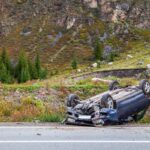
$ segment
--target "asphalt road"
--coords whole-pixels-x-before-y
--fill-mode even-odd
[[[127,127],[128,126],[106,127],[81,127],[53,125],[51,126],[14,126],[0,126],[0,150],[86,150],[110,150],[108,149],[115,150],[150,150],[150,126],[138,127],[133,126]]]

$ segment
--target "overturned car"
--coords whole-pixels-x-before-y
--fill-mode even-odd
[[[86,100],[80,100],[78,96],[74,94],[70,94],[67,99],[67,117],[65,121],[66,124],[87,125],[105,125],[116,124],[120,124],[131,121],[137,121],[141,119],[144,115],[150,104],[150,83],[146,80],[142,80],[138,86],[132,86],[120,87],[118,82],[117,81],[113,81],[109,86],[109,91],[100,94],[90,98]]]

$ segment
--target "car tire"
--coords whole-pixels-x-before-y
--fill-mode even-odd
[[[143,79],[140,83],[140,89],[142,89],[143,93],[146,95],[150,95],[150,82],[149,81],[144,79],[144,81]]]
[[[70,94],[67,98],[67,107],[75,107],[79,102],[79,97],[78,96],[74,94]]]
[[[102,96],[101,102],[101,106],[102,108],[106,108],[115,109],[116,106],[115,102],[110,94],[105,94],[107,95]]]
[[[112,81],[109,85],[109,89],[110,91],[118,89],[120,85],[119,86],[119,82],[115,80],[116,81]]]

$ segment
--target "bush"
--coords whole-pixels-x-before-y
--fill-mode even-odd
[[[6,116],[6,117],[10,116],[13,110],[13,107],[11,102],[7,102],[3,100],[1,101],[0,102],[0,116]]]
[[[113,62],[116,56],[117,58],[118,56],[118,55],[116,51],[113,51],[108,55],[107,60],[109,62]]]

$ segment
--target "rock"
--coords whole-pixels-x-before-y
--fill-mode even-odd
[[[94,68],[97,68],[98,64],[96,63],[92,64],[93,69]]]
[[[22,4],[26,2],[28,0],[17,0],[15,1],[19,4]]]
[[[36,135],[41,136],[42,134],[41,133],[37,133]]]
[[[49,34],[48,36],[47,34],[47,37],[49,40],[53,39],[53,36]]]
[[[92,78],[92,81],[95,82],[99,82],[101,80],[98,78]]]
[[[77,72],[80,73],[81,71],[81,69],[77,69]]]
[[[130,33],[129,32],[128,29],[125,29],[124,32],[126,34]]]
[[[127,58],[133,58],[133,56],[129,54],[128,56],[127,54]]]
[[[85,3],[88,4],[89,7],[92,8],[97,8],[98,6],[97,0],[84,0]]]
[[[145,45],[145,47],[144,45],[145,49],[150,49],[150,45]]]
[[[143,65],[144,63],[144,61],[143,60],[139,60],[137,64],[138,65]]]
[[[40,124],[40,120],[34,120],[34,123],[38,124],[39,122]]]
[[[31,27],[27,27],[23,29],[20,33],[20,35],[27,36],[29,36],[32,32],[32,28]]]
[[[59,32],[56,36],[51,44],[51,45],[53,48],[56,44],[63,36],[62,32]],[[50,36],[49,37],[50,39]]]
[[[70,19],[69,19],[67,23],[67,29],[71,29],[75,23],[76,19],[74,18]]]
[[[109,62],[108,65],[113,65],[113,62]]]
[[[110,54],[113,50],[113,49],[110,45],[106,45],[104,48],[104,55],[103,53],[104,58],[108,58],[106,57],[110,55]]]
[[[42,28],[39,28],[39,33],[40,33],[44,30]]]
[[[107,35],[106,31],[102,37],[100,37],[100,41],[103,42],[108,38],[108,33]]]
[[[93,78],[92,77],[92,81],[97,83],[98,82],[111,83],[113,81],[109,80],[105,80],[100,78],[95,78],[97,77]]]
[[[128,3],[122,3],[121,5],[121,9],[127,12],[128,10],[129,12],[130,7]]]
[[[147,68],[150,69],[150,64],[147,64]]]

